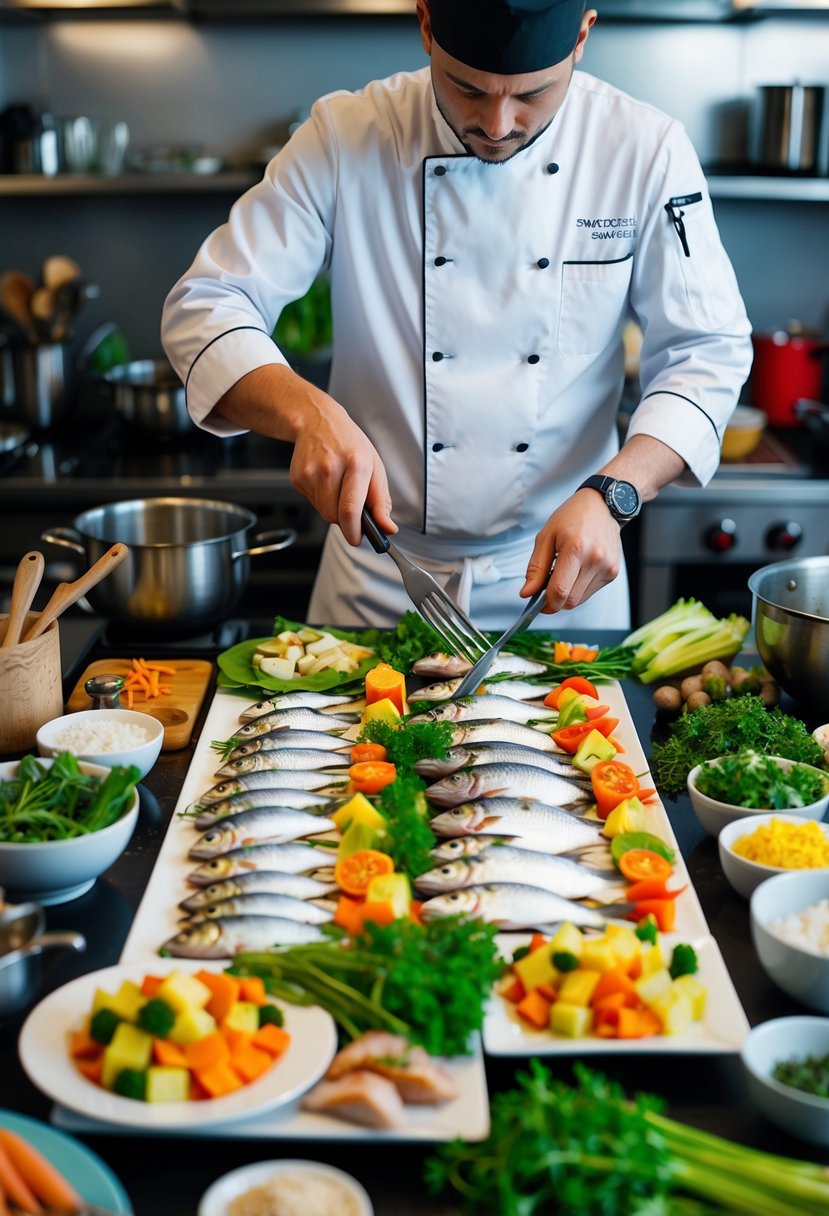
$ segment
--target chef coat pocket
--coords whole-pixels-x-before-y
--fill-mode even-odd
[[[591,355],[605,349],[619,331],[626,314],[628,294],[633,264],[633,253],[622,258],[597,262],[579,261],[563,262],[562,269],[561,302],[558,338],[558,352],[565,356]]]
[[[704,329],[719,329],[734,316],[740,296],[735,274],[721,244],[714,220],[710,202],[705,202],[701,194],[669,200],[669,205],[677,213],[680,227],[673,218],[672,223],[677,229],[677,237],[669,235],[668,240],[675,240],[675,250],[685,285],[690,314],[695,324]]]

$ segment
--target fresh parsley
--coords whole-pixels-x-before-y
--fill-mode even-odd
[[[722,802],[753,809],[784,810],[807,806],[825,796],[829,787],[829,778],[813,768],[798,763],[784,769],[773,757],[749,750],[736,754],[723,756],[714,762],[704,764],[695,780],[697,788],[707,796]]]

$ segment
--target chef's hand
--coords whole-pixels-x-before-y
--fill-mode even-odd
[[[593,489],[578,490],[556,510],[538,534],[527,569],[527,579],[519,595],[528,597],[540,591],[549,578],[547,598],[541,612],[548,614],[576,607],[618,576],[622,559],[621,530],[601,498]],[[555,569],[550,577],[550,571],[556,554]]]

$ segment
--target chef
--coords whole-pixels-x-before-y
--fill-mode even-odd
[[[164,305],[163,346],[186,385],[189,410],[195,422],[221,436],[249,429],[293,444],[291,480],[330,525],[308,615],[310,620],[345,625],[390,625],[410,606],[394,563],[361,541],[360,516],[364,503],[404,553],[436,575],[482,629],[502,629],[519,614],[522,599],[548,585],[545,613],[561,611],[564,628],[627,627],[630,615],[620,529],[666,484],[704,485],[718,466],[721,437],[750,367],[749,325],[730,263],[721,245],[699,161],[680,123],[577,68],[597,14],[580,0],[416,0],[427,67],[322,98],[222,226],[210,235]],[[300,379],[270,336],[285,303],[302,296],[320,271],[331,277],[334,342],[329,393]],[[623,330],[631,319],[642,328],[641,397],[620,450],[616,420],[624,373]]]

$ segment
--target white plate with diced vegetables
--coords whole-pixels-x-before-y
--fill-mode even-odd
[[[49,994],[30,1012],[19,1037],[19,1057],[31,1081],[55,1102],[96,1120],[150,1132],[187,1130],[254,1117],[296,1099],[320,1079],[337,1050],[336,1026],[330,1015],[318,1006],[301,1007],[267,999],[269,1015],[253,1012],[265,1007],[241,996],[231,1002],[225,989],[220,1010],[214,990],[192,983],[199,971],[218,975],[222,968],[201,961],[157,958],[141,963],[121,964],[81,976]],[[113,1011],[117,1019],[96,1073],[94,1046],[84,1053],[84,1035],[91,1039],[91,1019],[101,1008]],[[155,1005],[152,1020],[141,1010],[153,997],[172,1008],[174,1029],[157,1020],[160,1012]],[[223,1033],[227,1023],[237,1034],[221,1034],[229,1046],[206,1042],[209,1037]],[[170,1048],[159,1054],[153,1039],[164,1038]],[[144,1087],[136,1086],[136,1075],[144,1072]],[[175,1059],[178,1048],[185,1062]]]
[[[358,682],[379,659],[375,651],[355,640],[357,635],[334,629],[318,629],[282,621],[286,627],[270,637],[249,639],[222,652],[217,659],[222,675],[222,683],[229,687],[259,687],[275,691],[306,689],[322,691],[340,684]]]
[[[643,1001],[638,1005],[652,1004],[668,1022],[669,1033],[662,1027],[644,1037],[624,1038],[594,1033],[595,1020],[591,1012],[591,986],[599,982],[587,974],[605,965],[598,947],[595,961],[573,967],[565,1001],[554,1016],[557,1000],[530,1002],[526,1011],[536,1018],[536,1025],[521,1014],[511,986],[515,976],[506,973],[490,1000],[483,1029],[484,1050],[492,1056],[513,1056],[609,1053],[731,1053],[738,1051],[750,1027],[716,942],[710,935],[691,938],[674,933],[658,934],[659,956],[643,941],[643,952],[651,956],[641,977]],[[675,948],[680,946],[679,957],[687,961],[690,946],[698,966],[690,981],[679,980],[679,991],[689,989],[679,997],[671,993],[675,983],[669,972]],[[529,986],[541,979],[544,997],[559,997],[566,974],[542,974],[534,964],[525,976]],[[527,934],[500,934],[497,939],[503,960],[510,963],[516,951],[528,948],[533,938]],[[553,946],[550,963],[555,952],[555,932],[545,936]],[[570,952],[567,942],[559,943],[564,955]],[[687,994],[690,1010],[684,1009]]]

